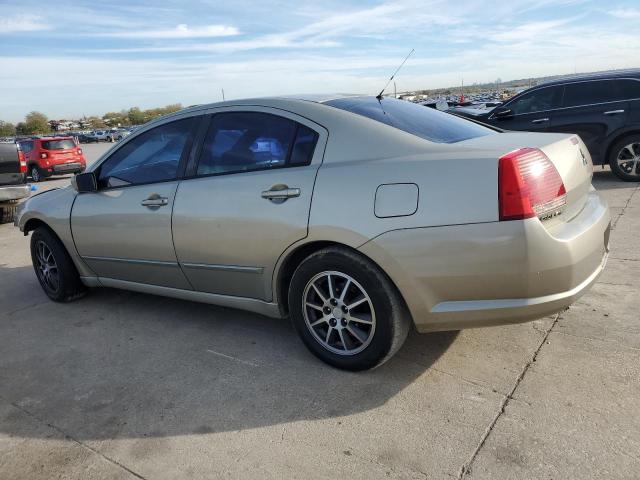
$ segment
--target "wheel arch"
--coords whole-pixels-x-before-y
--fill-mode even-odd
[[[49,230],[59,238],[55,231],[44,221],[38,218],[32,218],[27,220],[23,228],[24,235],[28,235],[29,233],[42,226],[46,227]]]
[[[610,160],[610,156],[612,152],[614,145],[625,137],[635,135],[640,135],[640,127],[634,127],[634,129],[622,131],[617,133],[609,140],[605,153],[602,165],[608,165]]]
[[[372,258],[356,248],[340,242],[329,240],[315,240],[298,246],[286,255],[278,270],[276,280],[276,298],[281,311],[284,316],[288,316],[288,301],[289,289],[294,272],[304,259],[316,252],[322,249],[330,247],[337,247],[345,249],[367,260],[377,267],[387,278],[390,283],[396,291],[403,304],[407,306],[405,299],[401,291],[388,273]],[[410,313],[410,311],[407,307],[406,311]]]

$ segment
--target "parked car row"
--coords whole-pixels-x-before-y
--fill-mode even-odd
[[[124,128],[101,130],[95,130],[91,132],[80,134],[77,138],[80,143],[114,142],[119,141],[131,134],[135,127],[130,128]]]
[[[451,113],[508,130],[568,133],[578,134],[588,148],[595,165],[609,164],[613,173],[624,181],[640,181],[640,69],[568,77],[542,84],[524,91],[503,104],[494,108],[475,108],[461,107],[450,109]]]

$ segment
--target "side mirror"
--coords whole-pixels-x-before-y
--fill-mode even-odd
[[[506,107],[501,107],[496,108],[493,114],[494,117],[500,119],[504,119],[513,116],[513,114],[512,110]]]
[[[87,172],[76,175],[71,179],[71,183],[74,189],[80,193],[91,192],[97,191],[97,182],[95,174],[92,172]]]

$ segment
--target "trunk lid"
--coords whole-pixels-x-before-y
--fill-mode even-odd
[[[506,132],[475,138],[460,143],[461,146],[476,148],[486,154],[489,150],[497,159],[505,154],[521,148],[537,148],[543,152],[553,164],[562,179],[566,192],[566,205],[561,214],[554,218],[545,220],[545,224],[550,225],[562,221],[567,221],[579,213],[586,201],[591,185],[593,170],[591,157],[585,145],[577,135],[549,133],[521,132]]]

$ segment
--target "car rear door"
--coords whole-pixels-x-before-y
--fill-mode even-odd
[[[183,289],[191,288],[177,263],[171,232],[171,211],[179,181],[192,145],[199,117],[189,117],[170,121],[146,131],[125,142],[94,170],[98,186],[98,191],[78,194],[72,209],[71,226],[75,243],[80,256],[100,277],[111,279]]]
[[[234,107],[212,115],[197,161],[191,172],[192,177],[181,182],[178,189],[173,212],[173,238],[180,265],[195,290],[212,293],[271,300],[271,282],[275,263],[288,246],[307,235],[308,219],[316,173],[321,163],[327,136],[325,129],[309,120],[281,110],[258,107]]]
[[[626,125],[629,105],[615,79],[606,79],[566,83],[561,109],[554,113],[549,126],[549,131],[563,133],[574,133],[579,135],[587,147],[595,164],[604,163],[609,136]]]

